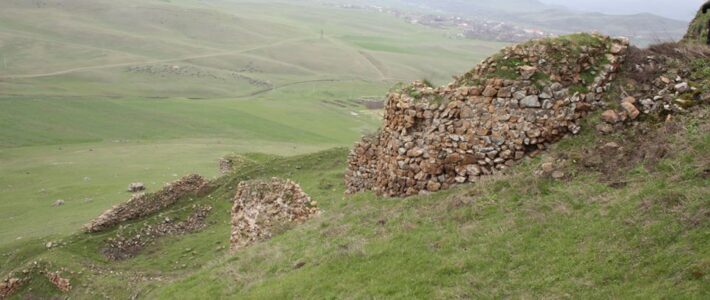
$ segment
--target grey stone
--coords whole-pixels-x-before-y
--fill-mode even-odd
[[[529,95],[531,96],[527,96],[521,100],[520,101],[519,105],[523,107],[534,108],[540,108],[541,104],[537,95]]]

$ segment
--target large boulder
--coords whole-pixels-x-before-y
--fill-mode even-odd
[[[319,214],[319,210],[316,203],[293,181],[276,178],[269,180],[257,180],[241,182],[238,187],[234,200],[232,211],[232,222],[231,249],[237,250],[252,244],[258,241],[268,239],[279,230],[291,224],[301,223]]]

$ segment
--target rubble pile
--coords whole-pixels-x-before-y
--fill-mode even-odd
[[[597,131],[604,134],[611,133],[636,121],[643,116],[661,117],[675,114],[684,113],[690,108],[696,105],[710,102],[710,83],[706,81],[708,71],[707,67],[710,63],[710,47],[703,48],[681,43],[670,43],[651,46],[648,50],[632,48],[629,52],[629,60],[624,67],[624,72],[627,77],[619,85],[621,97],[619,108],[609,109],[602,113],[603,123],[597,125]]]
[[[362,139],[351,152],[345,178],[348,194],[371,189],[382,195],[394,197],[407,196],[444,189],[456,184],[476,181],[479,176],[500,172],[526,156],[535,154],[567,134],[577,134],[580,128],[577,122],[595,108],[604,105],[601,100],[622,63],[628,48],[628,40],[623,38],[611,38],[595,34],[579,34],[553,39],[544,39],[506,48],[499,53],[485,60],[473,70],[446,86],[434,88],[423,82],[418,82],[389,94],[385,109],[384,124],[380,132]]]
[[[136,194],[128,201],[115,206],[103,213],[84,227],[85,231],[90,232],[100,232],[126,221],[143,217],[154,213],[173,205],[182,198],[189,195],[203,195],[211,190],[208,180],[198,175],[192,174],[166,185],[163,189],[155,193],[147,194]]]
[[[234,200],[232,211],[232,223],[231,246],[232,250],[237,250],[261,240],[269,239],[281,227],[294,223],[301,223],[319,214],[319,210],[316,203],[304,192],[298,184],[290,180],[273,178],[269,180],[257,180],[241,182],[238,187]]]
[[[72,287],[69,279],[61,277],[60,272],[46,272],[45,275],[50,282],[58,289],[63,292],[66,293],[70,291]]]
[[[22,286],[23,282],[23,281],[18,278],[12,277],[10,277],[0,282],[0,299],[6,299],[8,298],[16,292]]]
[[[234,159],[230,157],[224,157],[219,160],[218,165],[219,172],[221,175],[225,175],[230,173],[234,171]]]
[[[207,225],[205,221],[213,208],[210,206],[195,206],[193,212],[185,221],[177,222],[169,218],[165,218],[162,223],[154,225],[146,225],[137,232],[127,237],[119,233],[115,238],[110,238],[101,251],[104,256],[109,259],[115,261],[127,259],[136,256],[146,246],[159,238],[166,236],[177,235],[195,232],[205,228]]]

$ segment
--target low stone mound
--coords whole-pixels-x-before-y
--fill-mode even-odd
[[[206,220],[212,210],[212,206],[195,206],[193,212],[188,216],[186,220],[179,222],[169,218],[165,218],[161,223],[157,224],[146,225],[136,232],[128,236],[118,233],[116,237],[108,239],[105,245],[101,250],[102,254],[107,258],[115,261],[129,259],[139,254],[145,247],[161,237],[179,235],[191,233],[201,230],[207,226]]]
[[[209,192],[210,188],[208,180],[201,176],[192,174],[166,185],[163,189],[155,193],[147,194],[136,194],[128,201],[115,206],[103,213],[84,227],[86,232],[98,232],[106,230],[123,222],[147,216],[173,205],[179,200],[185,196],[194,194],[199,196]]]
[[[67,293],[71,291],[72,287],[69,279],[68,278],[64,278],[62,277],[60,272],[47,272],[45,275],[50,282],[51,283],[59,290],[62,292]]]
[[[578,34],[559,38],[534,41],[506,48],[499,53],[485,60],[473,70],[446,86],[435,88],[424,82],[418,82],[388,94],[383,127],[376,135],[363,138],[351,152],[345,178],[348,193],[353,193],[366,190],[375,190],[378,194],[395,197],[414,195],[421,192],[442,190],[456,184],[476,181],[479,176],[496,173],[509,167],[527,155],[533,155],[569,133],[575,134],[581,129],[576,123],[595,107],[600,106],[603,95],[621,64],[628,47],[628,40],[623,38],[614,39],[595,34]]]
[[[23,282],[21,279],[12,277],[4,280],[0,282],[0,299],[6,299],[13,295],[18,289],[22,286]]]
[[[231,157],[224,157],[219,160],[218,165],[219,172],[221,175],[225,175],[230,173],[234,171],[234,167],[235,167],[234,163],[234,159]]]
[[[317,203],[310,198],[301,188],[298,184],[290,180],[273,178],[269,180],[257,180],[241,182],[238,187],[234,200],[232,211],[232,223],[231,246],[232,250],[237,250],[261,240],[269,239],[278,229],[293,223],[301,223],[319,214]]]

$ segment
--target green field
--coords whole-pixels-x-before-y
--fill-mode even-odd
[[[349,146],[363,134],[373,131],[379,123],[379,111],[368,110],[356,100],[362,97],[384,97],[389,88],[397,82],[426,78],[438,83],[448,83],[450,74],[461,73],[503,45],[491,42],[446,39],[444,32],[408,24],[389,16],[328,6],[315,1],[294,3],[289,1],[89,1],[10,1],[0,3],[0,244],[75,232],[83,222],[130,196],[124,191],[129,183],[142,180],[152,190],[191,171],[210,177],[217,175],[216,161],[225,154],[255,152],[285,155],[309,153],[338,146]],[[51,204],[61,198],[67,205],[56,208]]]

